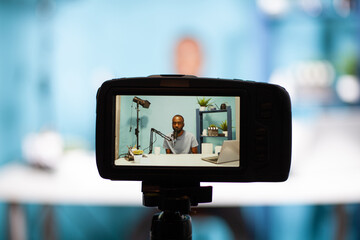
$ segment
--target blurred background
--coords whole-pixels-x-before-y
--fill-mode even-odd
[[[149,227],[144,223],[151,220],[152,211],[142,206],[140,188],[138,202],[110,203],[89,199],[67,198],[62,202],[62,195],[53,195],[52,190],[59,186],[40,187],[48,178],[39,178],[45,171],[49,178],[60,171],[63,179],[83,178],[83,174],[60,166],[62,161],[91,161],[91,172],[96,172],[94,161],[96,91],[103,81],[117,77],[133,77],[164,73],[182,73],[208,77],[235,78],[280,84],[288,90],[292,98],[293,116],[293,160],[290,178],[318,172],[319,182],[315,190],[307,189],[313,184],[299,181],[299,193],[308,193],[309,197],[280,197],[275,201],[267,201],[272,196],[259,196],[257,201],[219,205],[202,209],[193,219],[194,239],[360,239],[359,177],[360,167],[360,0],[324,0],[190,1],[140,0],[136,1],[62,0],[0,0],[0,239],[141,239]],[[39,179],[39,189],[28,191],[26,197],[22,197],[24,183],[19,180],[23,173],[9,171],[9,166],[29,166],[38,166],[28,180]],[[85,183],[77,190],[100,195]],[[119,189],[113,188],[113,192],[121,192],[125,199],[131,188]],[[321,194],[317,189],[326,189],[328,194]],[[334,181],[320,180],[322,175]],[[349,189],[346,195],[337,189]],[[61,189],[74,184],[69,181]]]

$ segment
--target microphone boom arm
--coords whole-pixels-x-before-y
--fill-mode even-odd
[[[161,132],[153,128],[151,128],[150,136],[150,140],[149,153],[150,154],[152,153],[153,145],[153,134],[154,132],[159,135],[163,138],[169,141],[173,141],[172,140],[169,136],[167,136]]]

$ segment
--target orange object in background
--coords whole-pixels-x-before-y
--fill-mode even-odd
[[[198,76],[201,71],[202,61],[202,55],[201,48],[198,42],[194,39],[189,37],[185,37],[179,41],[176,47],[175,57],[176,71],[180,74],[193,75]]]

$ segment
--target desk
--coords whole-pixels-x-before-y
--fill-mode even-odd
[[[262,205],[299,204],[332,204],[360,202],[360,111],[350,114],[334,115],[328,112],[326,116],[322,116],[312,125],[307,127],[306,123],[293,122],[293,154],[292,165],[289,180],[283,183],[201,183],[202,186],[213,185],[213,202],[209,204],[203,204],[199,206],[229,206]],[[121,181],[113,181],[102,179],[97,172],[94,152],[73,151],[65,154],[53,172],[44,172],[22,164],[11,164],[0,168],[0,200],[5,202],[20,203],[111,205],[126,206],[142,206],[141,182]]]
[[[115,165],[120,166],[168,166],[195,167],[239,167],[239,161],[236,161],[218,164],[208,162],[200,159],[204,157],[215,156],[210,154],[161,154],[159,155],[149,154],[144,157],[137,163],[133,161],[128,161],[123,158],[120,158],[115,161]]]
[[[200,183],[204,186],[213,185],[213,203],[203,205],[214,206],[266,205],[289,204],[323,204],[360,202],[360,110],[349,112],[327,112],[320,116],[310,125],[306,122],[293,121],[293,144],[292,165],[288,181],[281,183]],[[113,181],[102,179],[98,174],[94,152],[78,151],[66,152],[53,172],[46,172],[21,164],[10,164],[0,168],[0,200],[7,202],[57,204],[78,204],[136,206],[142,206],[141,182],[131,181]]]
[[[142,206],[141,182],[135,181],[112,181],[101,178],[98,173],[94,154],[90,152],[75,151],[66,154],[52,173],[33,168],[23,164],[10,164],[0,168],[0,200],[7,202],[56,204],[79,204],[102,205]],[[322,158],[316,150],[314,157],[301,162],[294,158],[293,166],[288,181],[281,183],[201,183],[202,186],[213,185],[213,202],[209,205],[218,206],[265,205],[308,203],[317,203],[322,204],[360,202],[360,162],[357,153],[348,153],[346,157],[340,152],[336,154],[331,151],[337,148],[333,146]]]
[[[141,182],[121,181],[113,181],[102,179],[98,174],[94,154],[89,152],[75,151],[65,154],[53,172],[48,172],[33,168],[23,164],[10,164],[0,168],[0,200],[11,203],[12,209],[10,213],[14,211],[24,222],[26,218],[21,210],[20,203],[37,203],[45,205],[66,204],[79,204],[123,206],[142,206]],[[209,204],[200,204],[200,207],[212,206],[210,207],[258,205],[301,204],[316,204],[347,203],[360,202],[360,180],[358,154],[354,153],[345,158],[340,158],[341,154],[334,154],[330,151],[323,157],[317,154],[307,160],[300,163],[296,160],[288,181],[283,183],[201,183],[202,186],[213,185],[213,202]],[[26,226],[25,222],[21,225],[18,220],[13,226],[18,226],[11,232],[18,235],[22,232],[19,226]]]

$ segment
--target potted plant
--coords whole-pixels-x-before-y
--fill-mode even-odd
[[[228,135],[228,129],[227,120],[224,121],[220,123],[222,124],[219,125],[219,130],[220,128],[223,132],[226,138]]]
[[[201,98],[197,98],[197,101],[200,107],[200,111],[205,111],[206,109],[210,104],[211,98],[207,98],[203,97]]]
[[[344,63],[340,66],[339,70],[340,74],[337,80],[336,85],[336,90],[340,100],[348,104],[354,104],[360,101],[359,93],[355,89],[359,90],[359,85],[360,81],[359,74],[360,72],[358,67],[359,65],[359,61],[356,56],[351,54],[346,56],[342,62]],[[355,90],[353,91],[349,91],[349,88]]]

